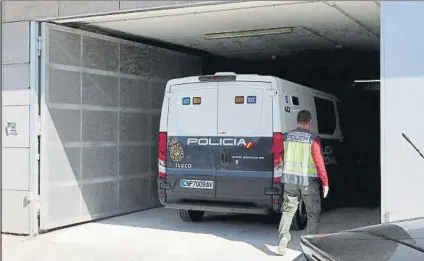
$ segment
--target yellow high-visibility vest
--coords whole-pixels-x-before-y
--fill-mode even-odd
[[[318,177],[316,168],[313,160],[311,151],[313,142],[318,136],[318,135],[307,130],[303,129],[296,129],[284,134],[284,155],[282,171],[282,177],[281,182],[285,183],[308,186],[312,179],[317,179]]]

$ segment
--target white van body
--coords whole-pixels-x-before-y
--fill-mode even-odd
[[[207,84],[201,87],[198,76],[168,80],[165,91],[165,95],[162,107],[159,131],[166,132],[170,135],[182,135],[186,134],[204,136],[210,135],[227,136],[235,135],[237,136],[270,134],[264,129],[272,127],[273,132],[285,132],[296,128],[296,115],[299,110],[306,109],[310,111],[313,118],[312,131],[319,133],[317,127],[317,118],[314,97],[317,97],[335,102],[341,102],[336,96],[272,76],[233,74],[237,77],[235,82],[218,82],[222,85],[228,85],[229,89],[219,93],[207,88]],[[204,88],[203,92],[212,103],[186,112],[183,117],[173,118],[169,116],[169,111],[178,110],[181,104],[170,104],[172,94],[185,95],[198,88]],[[258,100],[256,106],[239,106],[230,101],[236,95],[250,94],[248,87],[262,94],[262,100]],[[223,113],[219,115],[220,128],[216,134],[216,124],[213,120],[218,121],[218,106],[221,111],[234,110],[242,110],[245,117],[234,118]],[[320,138],[337,139],[343,139],[342,133],[340,129],[339,116],[336,109],[337,127],[333,134],[320,134]],[[298,97],[300,105],[293,105],[292,96]],[[259,119],[263,117],[255,127],[250,122],[254,119]],[[217,73],[216,75],[234,75],[230,73]],[[285,111],[285,107],[290,107],[290,114]],[[272,109],[272,114],[266,111],[267,107]],[[187,87],[187,91],[179,92]],[[225,100],[224,96],[231,96]]]
[[[163,174],[159,179],[159,192],[161,203],[167,207],[184,210],[183,219],[191,220],[187,211],[207,211],[260,214],[280,210],[276,203],[280,203],[280,187],[273,183],[274,174],[271,147],[275,133],[282,133],[295,129],[297,112],[304,109],[309,110],[312,115],[312,131],[320,134],[321,139],[340,141],[343,137],[340,127],[337,107],[338,99],[333,95],[329,94],[272,76],[250,75],[241,75],[233,73],[217,73],[211,76],[197,76],[169,80],[166,86],[161,115],[159,132],[166,135],[166,143],[162,141],[163,151],[166,145],[166,160],[159,158],[159,172]],[[325,133],[319,133],[316,101],[330,104],[325,108],[332,111],[334,120]],[[201,104],[194,104],[195,100]],[[331,158],[325,161],[331,162]]]

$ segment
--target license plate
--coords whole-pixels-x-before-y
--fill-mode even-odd
[[[214,183],[213,181],[195,180],[191,180],[181,179],[180,182],[180,187],[185,188],[189,188],[206,189],[213,189]]]

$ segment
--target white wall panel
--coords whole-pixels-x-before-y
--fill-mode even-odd
[[[423,217],[424,213],[422,190],[422,184],[424,184],[424,160],[402,136],[404,132],[420,150],[424,152],[424,124],[422,114],[424,110],[424,68],[423,64],[424,58],[424,29],[422,25],[424,21],[424,2],[381,1],[381,24],[382,28],[381,37],[382,48],[381,53],[381,128],[382,200],[382,222],[393,221],[408,218]]]

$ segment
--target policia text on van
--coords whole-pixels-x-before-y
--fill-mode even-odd
[[[342,137],[337,118],[333,133],[320,133],[317,127],[317,104],[324,103],[335,109],[338,99],[334,96],[275,77],[255,75],[237,75],[233,73],[218,73],[211,76],[190,77],[170,80],[167,84],[161,113],[158,149],[158,187],[160,200],[164,207],[178,209],[182,218],[187,221],[201,221],[205,211],[235,213],[267,214],[281,211],[281,194],[280,181],[274,170],[274,163],[278,158],[278,153],[272,153],[283,149],[283,133],[296,128],[296,120],[297,112],[303,109],[310,111],[313,119],[311,131],[321,134],[323,146],[340,141]],[[297,211],[293,220],[293,228],[302,230],[306,225],[306,211]],[[299,209],[305,209],[304,203],[299,201]]]

